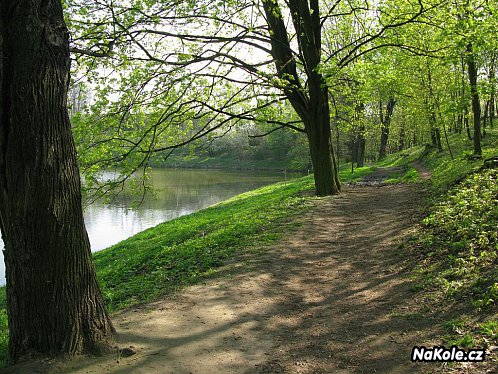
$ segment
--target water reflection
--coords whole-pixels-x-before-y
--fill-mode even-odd
[[[155,191],[155,198],[147,198],[139,207],[132,209],[133,196],[122,195],[111,204],[94,203],[85,209],[85,221],[93,252],[109,247],[139,232],[163,222],[185,215],[212,205],[246,191],[294,176],[281,172],[238,172],[210,170],[158,169],[151,172],[151,182]],[[0,254],[0,285],[5,283],[3,255]],[[0,249],[4,248],[0,239]]]

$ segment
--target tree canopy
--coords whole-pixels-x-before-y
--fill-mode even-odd
[[[340,112],[356,101],[345,97],[352,91],[371,99],[368,86],[381,95],[375,104],[361,102],[368,113],[371,105],[384,106],[400,98],[389,97],[385,83],[372,81],[378,79],[391,80],[392,90],[400,90],[394,77],[402,73],[392,59],[438,58],[446,46],[421,43],[416,33],[434,34],[437,26],[434,20],[449,5],[444,2],[422,1],[415,2],[321,1],[258,2],[242,1],[220,2],[137,2],[101,1],[89,3],[70,0],[66,2],[68,21],[73,34],[71,49],[76,62],[75,76],[79,84],[92,93],[92,104],[77,121],[76,131],[83,170],[96,189],[103,188],[91,172],[120,163],[121,181],[132,172],[146,166],[154,153],[168,153],[180,146],[202,138],[211,139],[249,122],[262,126],[261,134],[283,128],[307,134],[316,182],[323,186],[320,194],[337,193],[339,185],[335,169],[337,148],[319,132],[330,133],[323,128],[325,120],[316,118],[320,106],[341,103],[339,111],[325,116],[338,125],[343,116]],[[372,84],[355,77],[355,70],[364,77],[371,77]],[[279,107],[283,110],[268,112],[269,107]],[[382,118],[390,117],[384,107]]]

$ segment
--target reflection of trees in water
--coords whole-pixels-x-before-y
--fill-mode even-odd
[[[85,215],[88,230],[94,249],[101,249],[106,247],[99,243],[99,234],[102,238],[100,242],[113,243],[158,224],[202,209],[228,199],[238,194],[284,179],[284,173],[260,173],[230,172],[214,170],[194,170],[160,169],[153,171],[151,180],[154,191],[154,196],[147,196],[142,204],[131,209],[136,197],[124,191],[115,201],[107,205],[98,202],[87,208]],[[108,238],[116,237],[113,241]]]
[[[214,170],[156,169],[151,172],[152,193],[147,193],[144,200],[137,209],[173,209],[173,207],[193,206],[192,210],[197,210],[229,198],[237,194],[265,185],[290,178],[290,174],[283,172],[235,172]],[[133,207],[138,197],[125,190],[113,200],[111,205],[129,208]]]

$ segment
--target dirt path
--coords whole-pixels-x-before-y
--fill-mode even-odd
[[[66,363],[44,363],[50,372],[77,373],[342,373],[398,373],[443,372],[441,365],[415,365],[410,362],[410,352],[414,345],[432,345],[440,342],[430,340],[436,332],[437,319],[411,291],[406,258],[399,255],[399,245],[420,219],[417,210],[421,197],[418,186],[397,185],[393,186],[348,186],[341,195],[317,200],[314,208],[300,219],[304,224],[287,239],[265,250],[241,255],[221,270],[221,276],[161,301],[115,314],[112,318],[119,333],[121,347],[132,347],[136,353],[129,357],[104,357],[96,359],[82,359]]]

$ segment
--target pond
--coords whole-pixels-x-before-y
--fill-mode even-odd
[[[179,169],[156,169],[151,172],[151,183],[155,191],[155,197],[146,199],[140,206],[131,209],[132,197],[124,195],[111,204],[94,203],[85,209],[85,221],[93,252],[106,248],[123,240],[139,232],[165,221],[200,210],[241,193],[276,182],[285,180],[299,175],[282,172],[261,172]],[[4,244],[0,241],[0,285],[5,284],[5,272],[2,249]]]

